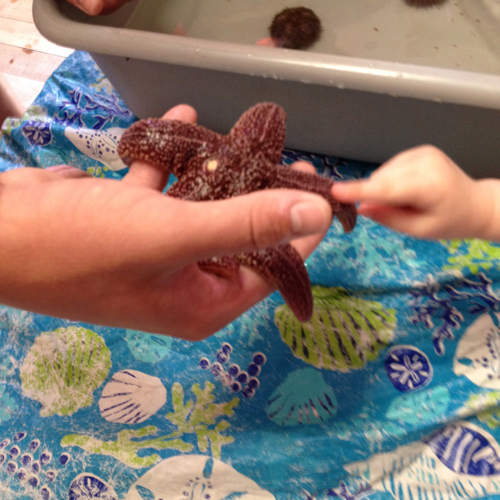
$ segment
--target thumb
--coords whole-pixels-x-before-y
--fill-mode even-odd
[[[171,200],[183,204],[181,225],[176,232],[177,255],[187,263],[211,257],[261,249],[307,236],[326,232],[332,221],[331,205],[321,196],[301,191],[275,190],[262,191],[225,200],[205,202],[189,202],[178,200]]]

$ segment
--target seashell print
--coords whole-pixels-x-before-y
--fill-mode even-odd
[[[294,426],[302,424],[321,424],[337,413],[337,401],[332,389],[326,384],[320,372],[312,368],[307,368],[290,373],[285,381],[276,389],[270,397],[266,409],[267,416],[276,424],[286,426]]]
[[[75,478],[71,483],[68,494],[68,500],[90,500],[94,499],[105,500],[118,500],[118,497],[113,488],[100,478],[90,473],[82,473],[75,477]]]
[[[127,424],[134,424],[143,422],[156,413],[167,402],[167,392],[160,379],[135,370],[124,370],[114,374],[110,382],[104,387],[99,404],[102,417],[111,422]]]
[[[396,312],[391,309],[386,310],[380,303],[359,299],[351,296],[342,288],[329,288],[314,286],[312,290],[314,303],[313,314],[310,320],[302,323],[297,320],[286,304],[278,307],[275,312],[275,323],[279,330],[283,341],[289,346],[295,356],[317,368],[347,372],[353,369],[361,369],[370,361],[377,359],[380,351],[392,339],[396,321]]]
[[[71,127],[67,127],[64,132],[65,137],[80,151],[84,154],[94,159],[99,161],[113,171],[118,171],[127,168],[118,155],[116,151],[117,145],[125,129],[114,127],[104,130],[95,130],[84,128],[75,129]]]
[[[42,406],[39,416],[46,417],[56,414],[62,416],[70,416],[83,407],[89,407],[92,403],[94,390],[101,385],[106,378],[111,365],[110,352],[102,338],[92,331],[84,328],[74,326],[66,328],[60,328],[52,332],[45,332],[37,337],[24,361],[20,371],[23,395],[40,402]]]
[[[203,500],[207,499],[214,500],[274,500],[274,495],[262,489],[252,480],[238,472],[230,466],[214,458],[198,455],[183,455],[166,459],[148,471],[132,485],[125,498],[127,500],[161,499],[166,500],[180,499]]]
[[[134,330],[126,330],[126,341],[129,348],[134,357],[140,361],[148,363],[155,363],[165,358],[171,352],[172,338],[165,335],[152,334]]]
[[[453,370],[457,376],[465,375],[472,383],[478,386],[490,389],[500,389],[500,329],[498,325],[500,314],[496,313],[484,314],[475,320],[467,329],[459,341],[454,358]]]
[[[375,454],[366,461],[353,463],[343,467],[352,475],[367,480],[373,489],[390,493],[398,500],[435,499],[459,500],[496,495],[500,489],[500,447],[493,437],[481,428],[464,421],[460,421],[446,427],[426,440],[397,448],[394,452]]]
[[[436,432],[424,441],[434,452],[439,460],[452,471],[477,476],[500,475],[500,448],[492,436],[479,427],[467,422],[458,422]]]

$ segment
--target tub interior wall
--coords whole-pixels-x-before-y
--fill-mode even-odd
[[[302,5],[313,9],[322,20],[323,34],[319,42],[309,49],[313,52],[463,70],[484,73],[500,74],[500,4],[497,0],[449,0],[442,6],[424,9],[417,9],[409,6],[402,0],[305,0],[295,3],[283,0],[140,0],[125,25],[138,30],[165,33],[183,33],[187,36],[200,39],[200,45],[204,39],[251,45],[268,35],[268,27],[274,15],[285,7]]]

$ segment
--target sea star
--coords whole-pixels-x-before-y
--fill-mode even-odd
[[[305,190],[322,195],[330,204],[346,232],[354,228],[357,215],[355,205],[338,203],[331,194],[332,180],[315,175],[290,169],[279,164],[284,143],[286,114],[280,106],[272,103],[259,103],[243,114],[228,135],[222,135],[200,126],[173,120],[146,119],[136,122],[123,134],[118,147],[118,154],[128,166],[135,160],[144,160],[164,168],[173,173],[178,179],[167,192],[169,196],[194,201],[221,200],[263,189],[286,188]],[[231,277],[238,271],[240,264],[254,269],[277,288],[300,322],[308,320],[312,316],[313,304],[309,277],[301,257],[290,244],[283,244],[272,248],[202,261],[198,264],[202,269],[222,276]]]

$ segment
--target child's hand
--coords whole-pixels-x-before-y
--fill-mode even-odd
[[[0,175],[0,226],[3,230],[0,245],[0,303],[68,319],[172,335],[191,340],[199,340],[219,330],[272,291],[271,287],[262,277],[243,267],[234,278],[222,278],[201,271],[196,262],[210,257],[260,249],[298,238],[294,245],[304,257],[314,249],[331,223],[332,215],[330,206],[322,197],[301,191],[281,190],[262,191],[222,201],[192,202],[171,198],[162,194],[168,176],[164,170],[143,162],[135,162],[122,181],[93,178],[74,168],[63,166],[48,169],[24,168],[9,171]],[[192,108],[181,106],[170,111],[165,117],[194,122],[197,116]]]
[[[484,181],[478,182],[467,176],[453,161],[437,148],[430,146],[422,146],[398,154],[374,172],[369,179],[350,182],[337,182],[332,189],[334,197],[343,202],[360,202],[358,213],[368,216],[380,223],[399,231],[423,238],[443,238],[486,237],[488,227],[494,208],[494,197],[489,183]]]

